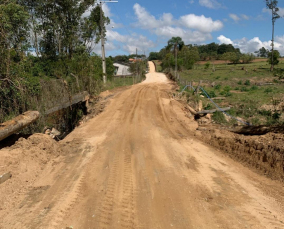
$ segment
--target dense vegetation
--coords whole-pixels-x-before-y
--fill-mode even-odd
[[[180,37],[174,37],[169,40],[167,46],[166,46],[158,52],[151,52],[149,56],[149,60],[158,60],[162,61],[162,69],[166,71],[170,71],[174,69],[177,64],[177,70],[181,71],[184,70],[192,69],[195,63],[199,61],[225,60],[229,63],[235,64],[242,63],[251,63],[256,57],[271,57],[271,52],[263,47],[255,52],[256,56],[251,53],[241,53],[240,49],[235,47],[231,44],[220,44],[212,43],[204,45],[200,45],[192,44],[185,45]],[[273,62],[274,65],[278,64],[280,55],[276,49],[273,54],[274,58]]]
[[[40,0],[0,0],[0,118],[0,122],[25,111],[29,109],[35,109],[43,111],[47,108],[51,98],[59,98],[66,93],[70,95],[86,90],[92,93],[98,92],[103,86],[101,81],[102,75],[101,58],[92,52],[94,45],[99,42],[100,38],[101,30],[105,31],[105,26],[109,21],[108,17],[103,16],[103,29],[100,25],[100,7],[91,7],[95,4],[95,0],[64,0],[60,1],[52,0],[48,1]],[[108,57],[107,62],[107,75],[109,79],[113,76],[114,69],[112,59]]]

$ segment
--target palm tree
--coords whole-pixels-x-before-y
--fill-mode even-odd
[[[269,70],[273,71],[274,67],[273,60],[274,54],[273,56],[274,48],[274,25],[276,20],[280,18],[279,13],[278,15],[279,8],[277,7],[278,1],[276,0],[266,0],[266,7],[272,11],[272,45],[271,43],[272,48],[271,63],[271,69]]]
[[[168,45],[167,47],[168,49],[172,49],[172,47],[174,47],[175,55],[175,77],[177,77],[177,54],[178,50],[180,51],[184,45],[184,42],[183,42],[181,37],[173,37],[168,41]]]

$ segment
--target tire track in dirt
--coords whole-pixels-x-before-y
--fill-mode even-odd
[[[106,228],[114,226],[118,219],[122,228],[135,228],[135,206],[134,187],[133,183],[132,160],[132,149],[129,143],[130,139],[126,138],[122,138],[116,150],[114,152],[115,155],[110,174],[108,178],[108,182],[106,194],[104,199],[101,204],[99,216],[100,218],[100,228]],[[147,88],[143,87],[135,93],[135,97],[134,101],[131,105],[130,112],[125,114],[125,126],[120,130],[122,130],[121,134],[127,136],[127,133],[124,133],[124,131],[129,131],[132,122],[135,117],[135,113],[140,103],[139,102],[143,97],[144,93],[146,92]],[[118,211],[114,212],[114,208],[120,208],[119,213]]]
[[[125,152],[124,155],[124,165],[123,178],[122,199],[120,206],[121,206],[122,210],[120,221],[121,221],[121,226],[124,228],[134,229],[135,227],[135,207],[133,178],[132,167],[132,163],[131,156],[132,158],[131,152]]]
[[[117,205],[115,197],[116,189],[117,189],[118,181],[120,156],[119,152],[114,155],[113,161],[113,165],[112,163],[110,174],[108,178],[105,196],[102,201],[101,203],[97,214],[99,218],[99,222],[100,228],[107,228],[111,225],[113,218],[113,210],[115,205]]]

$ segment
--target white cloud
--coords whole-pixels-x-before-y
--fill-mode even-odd
[[[250,17],[244,14],[241,14],[241,17],[245,20],[249,20]]]
[[[237,22],[241,19],[235,14],[229,14],[230,18],[234,20],[236,22]]]
[[[158,20],[152,15],[148,12],[147,12],[145,8],[141,7],[138,3],[136,3],[133,8],[138,19],[138,23],[137,25],[142,28],[147,29],[158,28],[156,27],[162,26],[163,22],[162,20]],[[168,16],[169,18],[169,15]]]
[[[217,9],[222,7],[222,5],[218,2],[215,0],[199,0],[199,4],[202,6],[213,9]]]
[[[263,47],[270,50],[271,48],[271,41],[261,41],[259,37],[255,37],[251,39],[250,40],[244,37],[244,38],[232,41],[231,39],[222,35],[217,38],[220,42],[221,43],[229,44],[233,44],[234,46],[235,47],[240,48],[241,52],[244,53],[252,53],[258,50]],[[277,36],[275,39],[274,46],[275,44],[275,50],[278,50],[282,56],[283,54],[284,56],[284,35],[282,36]]]
[[[209,33],[213,31],[217,31],[223,28],[223,24],[221,21],[217,20],[218,21],[214,21],[210,18],[206,18],[204,15],[198,16],[193,14],[189,14],[189,15],[182,16],[180,19],[180,22],[186,27],[191,29],[195,29],[201,31],[199,32]]]
[[[148,50],[154,47],[155,47],[155,43],[146,37],[142,35],[133,34],[129,35],[122,35],[115,31],[109,30],[106,35],[107,36],[108,44],[114,45],[112,44],[115,42],[120,42],[123,50],[127,52],[132,54],[136,52],[136,47],[138,50],[139,51],[150,51]],[[107,44],[106,47],[108,46]]]
[[[251,18],[247,15],[243,14],[238,15],[234,14],[230,13],[232,14],[229,14],[229,17],[237,23],[238,22],[241,20],[248,20]]]
[[[153,41],[146,39],[148,38],[142,35],[135,35],[131,37],[128,37],[128,41],[123,47],[124,50],[132,54],[134,54],[136,51],[136,47],[139,53],[142,53],[140,52],[144,53],[144,51],[148,51],[152,48],[156,46],[155,45]]]
[[[159,28],[154,32],[159,36],[169,38],[178,36],[182,38],[185,43],[199,43],[204,42],[207,40],[213,39],[210,33],[202,33],[198,31],[185,30],[181,28],[175,27],[165,26],[160,28]]]
[[[220,42],[220,44],[233,44],[233,41],[232,40],[228,38],[223,35],[221,35],[217,38]]]
[[[169,39],[169,38],[178,36],[182,38],[186,42],[192,42],[199,43],[208,40],[212,39],[211,32],[219,30],[223,28],[223,24],[220,20],[213,21],[210,17],[208,18],[203,15],[199,16],[194,14],[190,14],[182,16],[178,19],[175,19],[172,14],[168,13],[164,13],[161,17],[157,19],[152,15],[144,8],[137,3],[133,7],[136,17],[137,15],[137,21],[134,26],[147,30],[157,35],[157,36]]]
[[[192,4],[194,3],[194,0],[190,0],[189,3]]]

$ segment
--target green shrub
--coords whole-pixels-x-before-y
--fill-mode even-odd
[[[249,91],[248,88],[243,86],[243,88],[242,86],[240,90],[242,91],[240,92],[245,92]]]
[[[266,88],[264,91],[266,94],[267,92],[267,94],[272,92],[273,90],[273,89],[269,87],[270,88]]]
[[[227,85],[227,86],[224,87],[222,92],[220,94],[227,97],[231,96],[233,94],[229,91],[232,89],[231,87]]]
[[[219,90],[221,87],[221,85],[219,84],[215,86],[214,89]]]
[[[253,85],[250,89],[251,91],[258,90],[258,87],[255,85]]]
[[[241,80],[237,82],[239,83],[237,84],[242,85],[242,80]]]
[[[272,111],[268,110],[259,110],[258,113],[263,116],[272,116]]]
[[[232,88],[231,87],[227,85],[228,86],[225,86],[223,90],[227,92],[229,92]]]
[[[207,94],[212,98],[216,97],[215,91],[211,91]]]
[[[206,64],[205,62],[204,69],[208,69],[210,66],[210,62],[207,62]]]
[[[248,86],[250,85],[250,80],[246,80],[244,84]]]

